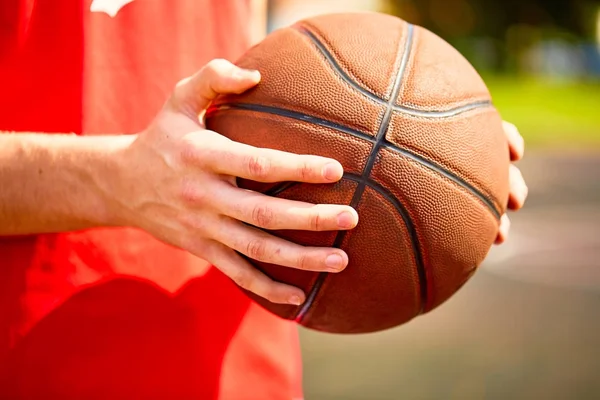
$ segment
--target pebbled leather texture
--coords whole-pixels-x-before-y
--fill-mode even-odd
[[[316,203],[351,204],[360,215],[359,225],[349,233],[280,231],[272,233],[304,245],[338,246],[349,253],[350,265],[341,274],[313,273],[252,261],[260,269],[273,278],[302,288],[307,294],[307,302],[299,307],[274,304],[248,293],[259,304],[283,318],[294,319],[308,328],[335,333],[369,333],[397,326],[444,303],[466,283],[484,259],[492,245],[508,200],[508,147],[499,116],[482,79],[458,51],[433,33],[392,16],[375,13],[355,13],[318,16],[274,32],[236,62],[242,67],[259,69],[263,77],[259,85],[245,94],[220,96],[206,115],[207,127],[239,142],[291,152],[333,157],[343,164],[346,176],[337,184],[328,185],[291,184],[276,192],[276,196]],[[241,187],[272,194],[278,185],[239,180]]]

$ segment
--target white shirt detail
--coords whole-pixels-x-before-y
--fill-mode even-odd
[[[110,17],[114,18],[118,13],[126,4],[130,3],[135,0],[93,0],[89,10],[92,12],[103,12],[110,16]]]

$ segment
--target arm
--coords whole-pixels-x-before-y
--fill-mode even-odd
[[[144,230],[158,239],[187,251],[211,263],[242,287],[274,302],[300,304],[306,295],[300,289],[274,281],[253,267],[243,256],[286,267],[315,271],[339,272],[346,267],[349,258],[345,252],[335,248],[302,246],[272,235],[264,230],[292,229],[312,231],[353,229],[358,221],[358,214],[350,206],[330,204],[312,204],[272,197],[238,188],[235,183],[237,177],[266,182],[293,181],[312,183],[330,183],[340,180],[344,172],[339,162],[321,157],[286,153],[270,149],[262,149],[235,142],[207,129],[199,118],[218,94],[240,93],[256,85],[260,79],[258,71],[243,70],[224,60],[213,60],[193,76],[180,82],[152,123],[138,135],[126,136],[81,137],[72,135],[2,134],[0,138],[0,235],[28,234],[71,230],[99,226],[128,226]]]
[[[0,133],[0,236],[76,230],[96,226],[108,226],[116,223],[110,213],[109,205],[111,182],[117,173],[120,153],[134,138],[127,136],[106,136],[82,137],[74,135],[51,135],[16,133]]]
[[[326,158],[258,148],[235,142],[205,128],[198,118],[218,95],[224,93],[240,93],[256,85],[260,79],[258,72],[242,70],[223,60],[214,60],[193,76],[179,83],[165,106],[146,130],[137,135],[82,137],[71,135],[0,134],[0,236],[20,234],[63,231],[98,226],[130,226],[145,230],[162,241],[183,249],[213,264],[242,287],[274,302],[300,304],[306,296],[300,289],[274,281],[254,268],[241,255],[276,265],[312,271],[340,272],[348,265],[348,255],[338,248],[304,247],[271,235],[263,230],[283,230],[328,231],[353,229],[358,222],[358,214],[349,206],[329,204],[316,205],[269,196],[240,189],[235,184],[236,177],[265,182],[294,181],[312,183],[330,183],[340,180],[344,172],[339,162]],[[518,209],[527,195],[526,187],[517,169],[513,167],[511,174],[511,209]],[[522,156],[522,141],[516,130],[507,129],[513,160]]]

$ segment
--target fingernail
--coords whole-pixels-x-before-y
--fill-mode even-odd
[[[521,192],[523,200],[524,201],[526,200],[529,190],[528,186],[527,185],[524,180],[521,183]]]
[[[526,193],[527,189],[522,186],[521,186],[516,190],[514,190],[511,194],[512,199],[510,199],[509,203],[509,208],[515,210],[522,208],[524,203],[526,199]]]
[[[332,254],[327,257],[325,261],[328,268],[333,271],[337,271],[342,267],[343,263],[343,258],[338,254]]]
[[[261,75],[259,71],[258,70],[244,69],[247,75],[248,76],[256,80],[259,79],[260,79]]]
[[[345,229],[352,228],[354,225],[354,216],[349,212],[346,212],[346,211],[339,214],[337,219],[338,227],[343,228],[347,228]]]
[[[343,173],[338,164],[334,163],[330,163],[328,164],[327,164],[323,167],[322,174],[324,178],[330,181],[338,181],[341,177]]]
[[[235,77],[239,79],[246,79],[259,80],[260,78],[260,72],[256,70],[245,69],[239,68],[234,71],[234,77]]]
[[[505,242],[507,239],[510,231],[510,227],[511,223],[510,220],[506,214],[504,214],[501,218],[501,220],[499,230],[499,237],[501,242]]]
[[[517,198],[519,207],[522,207],[525,201],[527,188],[526,190],[523,184],[520,189],[517,193]]]
[[[288,300],[289,304],[295,305],[299,305],[302,303],[300,297],[296,295],[292,295]]]

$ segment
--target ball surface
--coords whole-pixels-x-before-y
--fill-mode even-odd
[[[309,328],[334,333],[360,333],[378,331],[399,325],[444,303],[467,281],[486,256],[493,243],[508,200],[508,147],[500,117],[491,102],[490,94],[477,72],[459,52],[432,32],[389,15],[374,13],[329,14],[301,21],[292,26],[274,32],[240,58],[236,65],[261,71],[262,82],[242,95],[228,95],[218,98],[206,118],[207,127],[239,142],[301,154],[312,154],[339,159],[346,173],[337,184],[323,185],[282,182],[272,185],[239,179],[239,186],[284,198],[314,203],[350,204],[359,212],[359,226],[349,232],[319,232],[277,231],[271,233],[303,245],[339,247],[349,254],[349,265],[343,272],[335,274],[310,272],[253,261],[254,265],[273,279],[300,287],[308,294],[302,306],[275,304],[250,294],[262,306],[283,318],[295,320]]]

